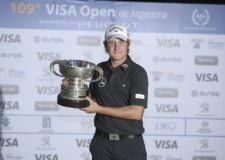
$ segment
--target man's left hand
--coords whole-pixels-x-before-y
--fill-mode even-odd
[[[98,113],[100,111],[101,107],[102,106],[97,105],[99,104],[97,103],[89,97],[87,96],[86,98],[89,102],[89,106],[84,108],[82,108],[79,110],[85,111],[87,113]]]

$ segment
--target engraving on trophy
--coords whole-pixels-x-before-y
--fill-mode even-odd
[[[50,70],[56,75],[60,77],[64,77],[64,80],[68,81],[67,82],[67,84],[62,83],[61,86],[61,91],[58,96],[57,98],[57,102],[58,104],[66,107],[79,108],[87,107],[89,106],[89,102],[87,101],[85,97],[87,96],[88,92],[88,85],[85,83],[91,83],[96,82],[102,79],[103,75],[103,72],[101,68],[94,64],[94,63],[82,60],[55,60],[51,62],[50,66]],[[96,71],[98,72],[98,76],[96,79],[92,79],[92,76],[95,70]],[[55,71],[55,65],[58,65],[59,69],[59,73]]]

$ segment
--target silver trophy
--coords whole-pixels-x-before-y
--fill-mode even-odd
[[[85,83],[89,83],[96,82],[102,79],[103,75],[103,73],[102,69],[93,63],[91,62],[80,60],[55,60],[51,62],[50,67],[51,71],[56,75],[60,77],[64,77],[65,83],[64,81],[61,85],[61,91],[58,96],[57,99],[57,103],[60,105],[68,107],[77,108],[81,108],[89,106],[89,102],[85,98],[88,94],[88,85]],[[96,79],[92,79],[92,76],[94,71],[98,71],[98,76]],[[55,69],[55,65],[58,65],[59,67],[58,69],[60,73],[56,72]]]

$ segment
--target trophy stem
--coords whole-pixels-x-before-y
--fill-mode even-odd
[[[90,101],[84,100],[73,100],[65,99],[60,96],[60,93],[57,98],[57,102],[60,106],[61,105],[65,107],[76,108],[81,108],[88,107],[90,103],[88,102]]]

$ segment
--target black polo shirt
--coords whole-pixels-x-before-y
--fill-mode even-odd
[[[90,83],[90,92],[93,98],[95,98],[99,104],[103,106],[114,107],[118,107],[130,105],[138,105],[147,108],[148,90],[148,79],[147,74],[143,67],[133,62],[129,56],[128,56],[127,60],[119,67],[112,71],[110,68],[110,60],[98,64],[103,70],[104,74],[102,80],[95,83]],[[138,121],[139,120],[128,120],[104,115],[96,114],[95,119],[95,124],[96,128],[100,129],[106,132],[112,133],[125,134],[139,134],[144,132],[144,129],[142,120]],[[99,75],[96,74],[92,77],[94,78]]]

